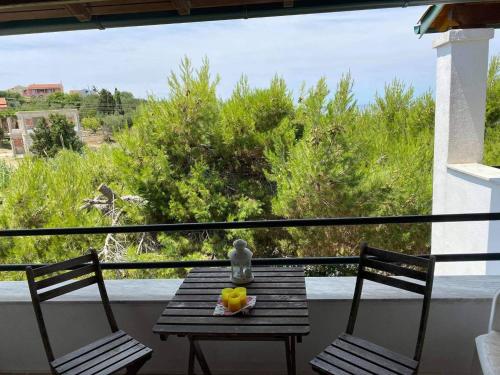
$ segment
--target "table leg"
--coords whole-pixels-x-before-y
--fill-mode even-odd
[[[190,338],[189,343],[189,354],[188,371],[188,375],[195,375],[194,372],[194,362],[195,356],[193,344],[192,340]]]
[[[194,354],[196,357],[204,375],[211,375],[211,373],[205,358],[197,340],[195,338],[191,337],[188,339],[190,340],[190,344],[193,348]]]
[[[288,375],[292,375],[292,364],[291,357],[290,342],[288,337],[284,340],[285,346],[286,355],[287,373]]]
[[[290,338],[291,342],[291,359],[292,375],[295,375],[296,373],[296,360],[295,341],[295,336],[291,336]]]

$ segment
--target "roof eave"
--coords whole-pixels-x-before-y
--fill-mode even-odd
[[[446,4],[438,4],[430,6],[422,16],[418,22],[414,27],[414,32],[421,37],[422,36],[427,33],[437,32],[437,30],[433,30],[431,27],[436,18],[442,10]]]
[[[432,3],[437,3],[441,0],[411,0],[403,3],[399,0],[324,0],[320,1],[295,1],[293,7],[285,7],[274,4],[273,5],[223,7],[218,8],[192,9],[190,15],[181,15],[176,12],[167,11],[150,13],[120,14],[101,16],[93,16],[91,20],[82,22],[73,17],[36,20],[13,21],[0,23],[0,35],[9,35],[78,30],[100,29],[135,26],[143,26],[194,22],[224,20],[307,14],[357,10],[386,8],[406,6],[417,6]]]

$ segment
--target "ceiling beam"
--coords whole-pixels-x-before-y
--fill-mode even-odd
[[[67,4],[80,4],[97,2],[101,2],[104,0],[37,0],[39,1],[27,0],[14,2],[5,0],[0,0],[0,10],[9,9],[19,9],[29,7],[43,7],[48,6],[52,7],[57,6],[61,7]]]
[[[191,7],[191,5],[190,0],[172,0],[173,3],[179,15],[190,15]]]
[[[92,16],[92,15],[87,5],[83,4],[66,4],[65,7],[71,15],[78,19],[81,22],[86,22],[91,20]]]

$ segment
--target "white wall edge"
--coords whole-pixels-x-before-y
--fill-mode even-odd
[[[165,303],[171,300],[181,283],[181,279],[129,279],[125,280],[106,280],[105,282],[110,301],[114,304],[127,303]],[[500,289],[500,276],[436,276],[434,281],[433,300],[491,300],[492,296]],[[352,301],[356,277],[306,277],[307,299],[310,301]],[[416,294],[367,281],[364,286],[362,298],[370,300],[386,300],[395,301],[416,299],[420,300],[421,296]],[[9,303],[32,303],[26,281],[5,281],[0,283],[0,304]],[[97,287],[94,285],[60,297],[46,303],[84,303],[100,301]]]
[[[478,28],[474,29],[455,29],[439,34],[433,42],[432,47],[437,48],[448,43],[459,42],[463,42],[484,40],[488,40],[494,38],[494,29],[490,28]]]
[[[497,184],[500,184],[500,169],[492,167],[477,163],[468,163],[464,164],[447,164],[448,169],[470,176],[486,181]]]

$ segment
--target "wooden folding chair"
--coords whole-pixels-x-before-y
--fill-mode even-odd
[[[322,374],[347,375],[383,374],[388,375],[404,375],[417,374],[422,352],[431,298],[435,260],[432,256],[428,259],[372,248],[362,243],[358,272],[352,305],[346,332],[342,334],[330,345],[310,362],[315,371]],[[353,336],[354,328],[361,296],[364,279],[423,295],[423,301],[416,347],[413,358],[410,358],[360,338]],[[405,278],[395,278],[391,276],[404,276]]]
[[[52,373],[68,375],[79,374],[83,375],[106,374],[111,374],[123,369],[127,369],[127,374],[136,374],[145,362],[151,358],[152,350],[139,342],[124,332],[119,330],[108,299],[97,254],[93,249],[89,254],[61,262],[37,268],[27,267],[26,272],[33,305],[44,347]],[[41,303],[62,295],[97,283],[103,306],[112,332],[107,336],[92,343],[56,359],[52,350],[42,312]],[[46,277],[37,281],[36,278]]]

